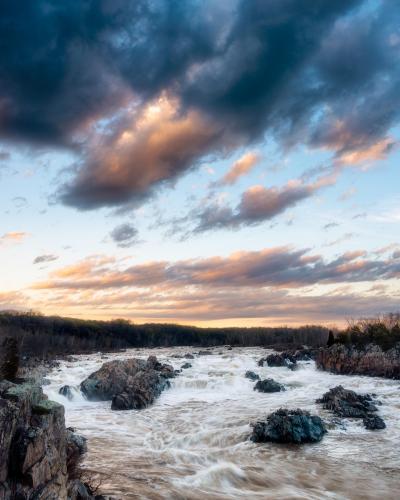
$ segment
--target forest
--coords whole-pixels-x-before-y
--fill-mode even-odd
[[[236,346],[275,346],[282,345],[289,346],[306,345],[314,347],[326,345],[329,333],[327,328],[315,325],[307,325],[299,327],[215,328],[201,328],[193,326],[170,324],[137,324],[121,319],[106,321],[86,320],[53,316],[46,316],[32,312],[5,312],[0,312],[0,346],[5,338],[12,337],[18,340],[21,356],[30,357],[47,358],[59,355],[98,351],[110,351],[134,347],[187,346],[197,346],[202,347],[227,345]]]

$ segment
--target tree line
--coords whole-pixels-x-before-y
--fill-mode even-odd
[[[152,347],[197,346],[201,347],[229,345],[236,346],[276,346],[280,345],[293,346],[307,345],[313,347],[318,347],[326,344],[329,332],[327,328],[316,325],[307,325],[299,327],[271,327],[243,328],[239,327],[221,328],[201,328],[193,326],[170,324],[135,324],[127,320],[119,319],[109,321],[87,320],[42,315],[34,312],[5,312],[0,312],[0,344],[7,337],[17,338],[20,345],[20,353],[23,358],[33,356],[44,358],[59,355],[98,351],[108,351],[136,347]]]

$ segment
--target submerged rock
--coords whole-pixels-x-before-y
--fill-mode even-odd
[[[378,430],[385,429],[386,425],[383,419],[377,415],[367,415],[369,416],[363,418],[363,423],[366,429],[371,430]]]
[[[73,398],[72,388],[68,385],[65,385],[61,387],[58,392],[69,400],[71,401]]]
[[[100,369],[92,374],[81,383],[81,389],[86,398],[92,401],[103,401],[112,400],[112,410],[140,409],[149,406],[161,393],[165,389],[170,386],[168,379],[174,377],[176,373],[171,365],[163,364],[159,362],[155,356],[150,356],[147,361],[140,359],[133,358],[125,360],[116,360],[104,363]]]
[[[253,381],[260,380],[260,376],[254,372],[249,370],[245,372],[245,377]]]
[[[257,392],[270,393],[285,391],[285,387],[271,378],[263,380],[259,380],[255,385],[253,389],[259,391]]]
[[[294,410],[280,409],[269,415],[266,420],[257,422],[253,427],[253,431],[250,439],[255,442],[266,442],[289,443],[298,444],[316,442],[320,441],[327,431],[324,423],[320,417],[312,415],[309,412],[298,409]]]
[[[187,362],[188,363],[184,363],[181,367],[181,369],[188,369],[192,367],[192,364]]]
[[[378,411],[370,394],[360,395],[353,391],[345,389],[341,386],[336,387],[331,389],[315,402],[322,404],[325,409],[333,411],[337,415],[341,417],[354,418],[364,418],[372,412]]]

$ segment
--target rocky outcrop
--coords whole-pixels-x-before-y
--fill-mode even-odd
[[[3,381],[0,385],[0,500],[24,499],[61,500],[76,500],[80,497],[68,493],[72,480],[68,470],[69,448],[68,442],[72,439],[80,439],[66,430],[64,419],[64,406],[46,399],[40,387],[28,381],[19,384]],[[93,498],[88,487],[74,478],[74,482],[80,483],[80,488],[86,490],[89,498]]]
[[[260,380],[260,376],[254,372],[249,370],[245,372],[245,377],[253,381]]]
[[[92,374],[85,380],[81,384],[81,390],[87,399],[94,401],[105,401],[112,400],[112,410],[142,409],[152,404],[162,391],[170,386],[169,378],[175,377],[176,373],[172,366],[160,363],[155,356],[150,356],[147,361],[140,359],[133,358],[125,360],[116,360],[104,363],[100,369]]]
[[[260,380],[255,384],[254,389],[255,390],[259,392],[268,393],[273,393],[278,392],[285,391],[285,387],[281,384],[270,378],[264,380]]]
[[[333,412],[340,417],[349,418],[362,418],[364,424],[367,429],[377,429],[386,427],[383,420],[373,413],[377,412],[376,404],[371,395],[367,394],[363,395],[358,394],[354,391],[345,389],[341,385],[331,389],[315,402],[322,404],[324,408]]]
[[[363,375],[375,376],[400,379],[400,344],[390,350],[384,351],[378,346],[374,344],[369,344],[363,347],[357,347],[352,345],[334,344],[333,346],[319,350],[316,357],[316,364],[318,368],[340,374]]]
[[[299,409],[295,410],[280,409],[269,415],[266,420],[257,422],[253,427],[253,431],[250,439],[255,442],[266,442],[289,443],[300,444],[320,441],[327,431],[324,423],[320,417],[312,415],[308,412]]]

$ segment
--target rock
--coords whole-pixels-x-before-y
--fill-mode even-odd
[[[320,417],[312,415],[308,412],[299,409],[295,410],[280,409],[269,415],[265,421],[259,421],[254,425],[251,440],[255,442],[264,442],[291,443],[298,444],[316,442],[320,441],[327,431],[324,423]]]
[[[253,381],[260,380],[260,376],[255,373],[255,372],[249,370],[245,372],[245,377]]]
[[[77,500],[82,497],[77,493],[73,494],[74,489],[78,484],[70,474],[71,470],[68,463],[71,452],[81,456],[86,450],[86,443],[84,438],[75,434],[69,429],[65,429],[64,414],[64,406],[46,399],[40,386],[30,382],[26,381],[21,384],[15,384],[8,382],[0,384],[0,496],[1,500],[21,499],[64,500]],[[92,500],[94,497],[89,491],[90,495],[84,497]]]
[[[376,415],[369,415],[363,418],[363,423],[366,429],[371,430],[376,430],[385,429],[386,425],[383,419],[380,417]]]
[[[189,359],[194,359],[194,355],[192,354],[188,353],[184,355],[184,358]]]
[[[264,358],[261,358],[258,362],[258,366],[263,366],[266,362],[269,367],[281,367],[285,366],[289,368],[296,364],[296,359],[292,354],[285,352],[281,353],[271,354]]]
[[[93,401],[103,401],[112,400],[111,409],[116,410],[141,409],[153,403],[156,397],[160,395],[162,391],[170,386],[169,379],[177,375],[172,366],[160,363],[155,356],[150,356],[147,361],[139,359],[117,360],[104,363],[100,369],[92,374],[85,380],[81,384],[81,389],[86,398]]]
[[[391,349],[384,351],[378,346],[374,344],[369,344],[363,347],[359,347],[352,345],[335,344],[330,347],[321,349],[317,352],[316,361],[316,365],[320,369],[340,374],[365,375],[400,379],[400,343]]]
[[[267,379],[263,380],[259,380],[255,385],[253,389],[259,391],[257,392],[270,393],[285,391],[285,387],[274,380],[272,379]]]
[[[188,363],[184,363],[181,367],[181,369],[188,369],[192,367],[192,364],[191,364],[187,362]]]
[[[200,356],[212,355],[210,354],[212,354],[212,352],[205,350],[201,350],[196,353]]]
[[[170,386],[170,382],[161,375],[155,371],[145,371],[137,373],[134,377],[127,378],[126,389],[120,393],[116,394],[112,399],[111,410],[119,410],[142,409],[148,407],[160,395],[162,391]]]
[[[345,389],[341,386],[336,387],[331,389],[315,402],[321,403],[325,409],[333,411],[337,415],[341,417],[352,418],[363,418],[367,416],[372,412],[378,411],[370,395],[368,394],[364,395],[360,395],[353,391]]]
[[[68,385],[65,385],[61,387],[58,392],[69,400],[71,401],[73,398],[72,388]]]

